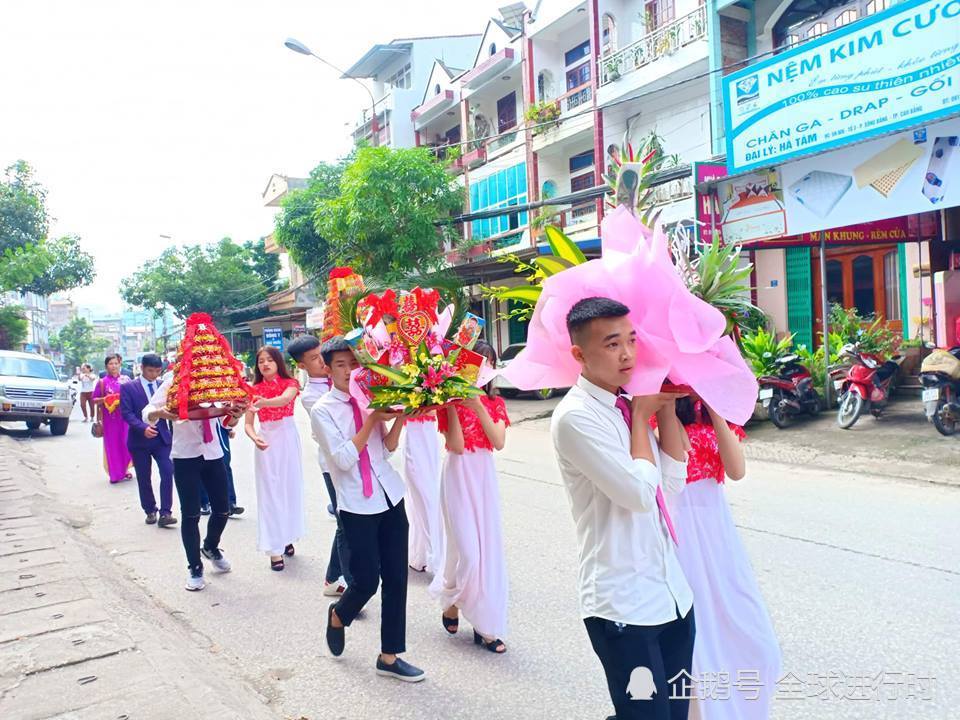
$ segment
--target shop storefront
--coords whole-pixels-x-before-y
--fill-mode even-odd
[[[726,137],[726,177],[698,182],[699,208],[708,210],[707,222],[727,242],[741,242],[753,251],[755,302],[769,314],[780,333],[793,332],[798,343],[814,344],[825,326],[825,309],[835,302],[881,318],[905,337],[952,344],[960,301],[960,277],[955,277],[960,248],[960,69],[955,49],[960,18],[932,0],[908,0],[723,77],[724,130]]]

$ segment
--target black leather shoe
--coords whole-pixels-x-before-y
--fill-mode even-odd
[[[422,681],[427,678],[423,670],[410,664],[398,657],[393,664],[388,665],[378,656],[376,667],[376,673],[383,676],[390,677],[406,682],[414,683]]]
[[[345,646],[345,627],[336,628],[332,626],[332,616],[336,603],[330,603],[328,610],[328,619],[326,631],[326,641],[330,651],[333,656],[338,657],[343,653]]]
[[[170,514],[165,515],[161,515],[159,519],[158,526],[161,527],[169,527],[177,524],[177,519]]]
[[[234,505],[230,507],[229,516],[239,515],[243,514],[246,509],[242,506]]]
[[[151,513],[147,513],[145,519],[145,524],[151,525],[157,523],[157,515],[156,511]]]

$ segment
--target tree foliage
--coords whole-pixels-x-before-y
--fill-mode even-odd
[[[28,323],[22,307],[18,305],[0,306],[0,350],[10,350],[17,349],[27,338]]]
[[[462,193],[444,169],[444,165],[425,148],[364,147],[357,150],[355,157],[343,171],[337,196],[318,202],[313,217],[316,233],[328,242],[331,259],[340,264],[348,264],[364,276],[388,281],[418,270],[429,270],[438,266],[441,255],[441,240],[435,222],[462,207]]]
[[[64,354],[66,367],[75,367],[87,362],[91,363],[94,367],[99,367],[104,352],[108,349],[109,343],[107,339],[95,336],[94,325],[82,318],[73,318],[54,336],[50,340],[51,346]]]
[[[272,289],[264,281],[264,265],[270,263],[263,257],[262,242],[240,246],[227,237],[218,242],[207,245],[168,248],[158,257],[145,263],[134,273],[121,281],[121,296],[127,303],[136,307],[154,309],[161,304],[169,305],[182,319],[194,312],[208,312],[216,318],[222,318],[227,311],[262,301]]]
[[[90,284],[95,277],[94,258],[81,249],[79,237],[72,235],[56,239],[48,239],[48,219],[45,205],[46,190],[34,180],[32,170],[26,162],[19,161],[6,169],[5,178],[0,184],[0,291],[32,292],[45,295]]]
[[[329,264],[330,258],[329,244],[318,230],[313,216],[320,203],[336,198],[339,193],[340,181],[350,156],[335,163],[321,163],[311,172],[307,187],[289,192],[281,202],[281,210],[275,218],[275,237],[278,243],[287,250],[292,260],[309,276],[321,275]]]
[[[266,252],[264,237],[257,240],[249,240],[244,243],[243,247],[249,255],[251,268],[264,285],[271,291],[277,288],[278,279],[281,268],[280,259],[278,255]]]

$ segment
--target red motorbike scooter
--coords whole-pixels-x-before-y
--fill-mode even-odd
[[[899,358],[881,362],[877,356],[862,352],[859,344],[849,344],[843,347],[840,354],[851,363],[842,379],[835,381],[835,386],[839,393],[838,423],[841,428],[848,429],[856,423],[866,406],[875,418],[879,418],[894,389],[899,368]]]
[[[798,355],[789,355],[776,360],[779,367],[778,375],[764,376],[758,379],[759,389],[759,399],[767,410],[771,421],[779,430],[788,426],[793,418],[802,414],[814,416],[820,411],[820,398],[813,385],[813,379],[809,370],[799,362]]]

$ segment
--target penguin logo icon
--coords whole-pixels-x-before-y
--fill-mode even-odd
[[[631,673],[629,683],[626,691],[631,700],[651,700],[653,695],[657,692],[652,673],[647,667],[641,666],[637,666]]]

